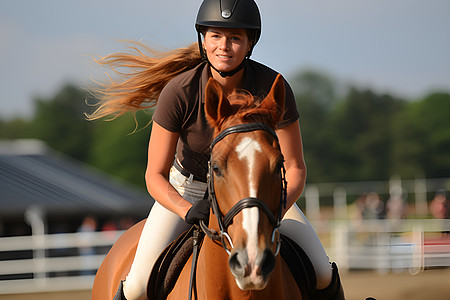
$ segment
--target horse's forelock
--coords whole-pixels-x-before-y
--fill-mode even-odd
[[[251,95],[248,91],[242,90],[241,91],[231,94],[228,98],[232,105],[235,109],[233,114],[233,118],[236,118],[245,123],[252,122],[261,122],[263,118],[268,121],[270,126],[275,127],[275,121],[270,119],[271,111],[279,109],[278,107],[274,107],[260,106],[263,100],[258,97]]]
[[[265,100],[253,95],[249,92],[245,90],[237,90],[227,97],[232,111],[222,119],[217,120],[213,123],[211,123],[216,130],[216,132],[220,132],[226,126],[230,126],[230,124],[260,122],[265,123],[274,129],[277,121],[272,119],[273,111],[282,109],[274,102],[270,103],[272,105],[260,105],[265,101],[271,101],[267,99]]]

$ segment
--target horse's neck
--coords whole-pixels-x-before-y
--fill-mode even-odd
[[[228,255],[224,249],[219,245],[215,243],[209,238],[205,237],[200,253],[199,258],[197,272],[197,282],[199,289],[199,299],[231,299],[231,295],[225,295],[232,292],[235,285],[235,280],[228,266]]]

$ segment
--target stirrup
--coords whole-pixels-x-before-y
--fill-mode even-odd
[[[123,289],[123,281],[121,281],[118,289],[113,299],[114,300],[126,300]]]
[[[310,299],[317,300],[345,300],[345,297],[343,287],[341,283],[337,266],[333,261],[332,266],[332,280],[329,286],[324,289],[319,289],[321,290],[316,289],[311,295]]]

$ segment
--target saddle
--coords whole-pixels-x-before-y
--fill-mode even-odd
[[[159,257],[155,264],[151,273],[147,288],[147,297],[150,299],[162,300],[167,298],[167,297],[174,287],[183,268],[189,259],[193,252],[193,243],[194,227],[192,227],[182,234],[165,249]],[[289,267],[292,274],[295,279],[304,299],[308,299],[311,294],[315,291],[316,281],[315,272],[312,264],[303,249],[292,240],[285,235],[281,235],[281,247],[280,254]]]

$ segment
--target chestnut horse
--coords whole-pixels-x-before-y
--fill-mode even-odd
[[[235,94],[227,99],[216,81],[210,79],[206,88],[205,109],[208,121],[215,131],[215,138],[211,146],[209,190],[213,213],[210,217],[208,229],[203,223],[202,228],[210,238],[205,238],[199,253],[196,275],[196,299],[302,299],[302,295],[287,265],[278,253],[280,245],[278,229],[281,219],[281,210],[286,201],[283,159],[274,129],[277,122],[281,119],[284,108],[284,79],[278,75],[267,97],[260,103],[254,102],[254,98],[249,95]],[[188,261],[168,299],[186,299],[192,265]]]
[[[207,84],[205,96],[205,110],[208,121],[214,129],[215,138],[211,146],[211,156],[209,164],[209,193],[213,212],[210,216],[209,225],[201,224],[206,234],[198,254],[193,299],[302,299],[302,294],[286,263],[279,254],[280,246],[280,235],[278,231],[281,220],[281,211],[286,199],[286,182],[284,178],[283,158],[274,129],[277,122],[283,117],[285,95],[283,78],[279,74],[267,96],[261,103],[247,93],[234,93],[229,97],[225,97],[219,83],[212,79]],[[122,236],[109,253],[97,274],[93,290],[93,299],[112,299],[116,291],[120,281],[124,279],[131,265],[132,259],[143,224],[141,222]],[[183,269],[172,291],[167,299],[188,299],[192,264],[192,256]]]

